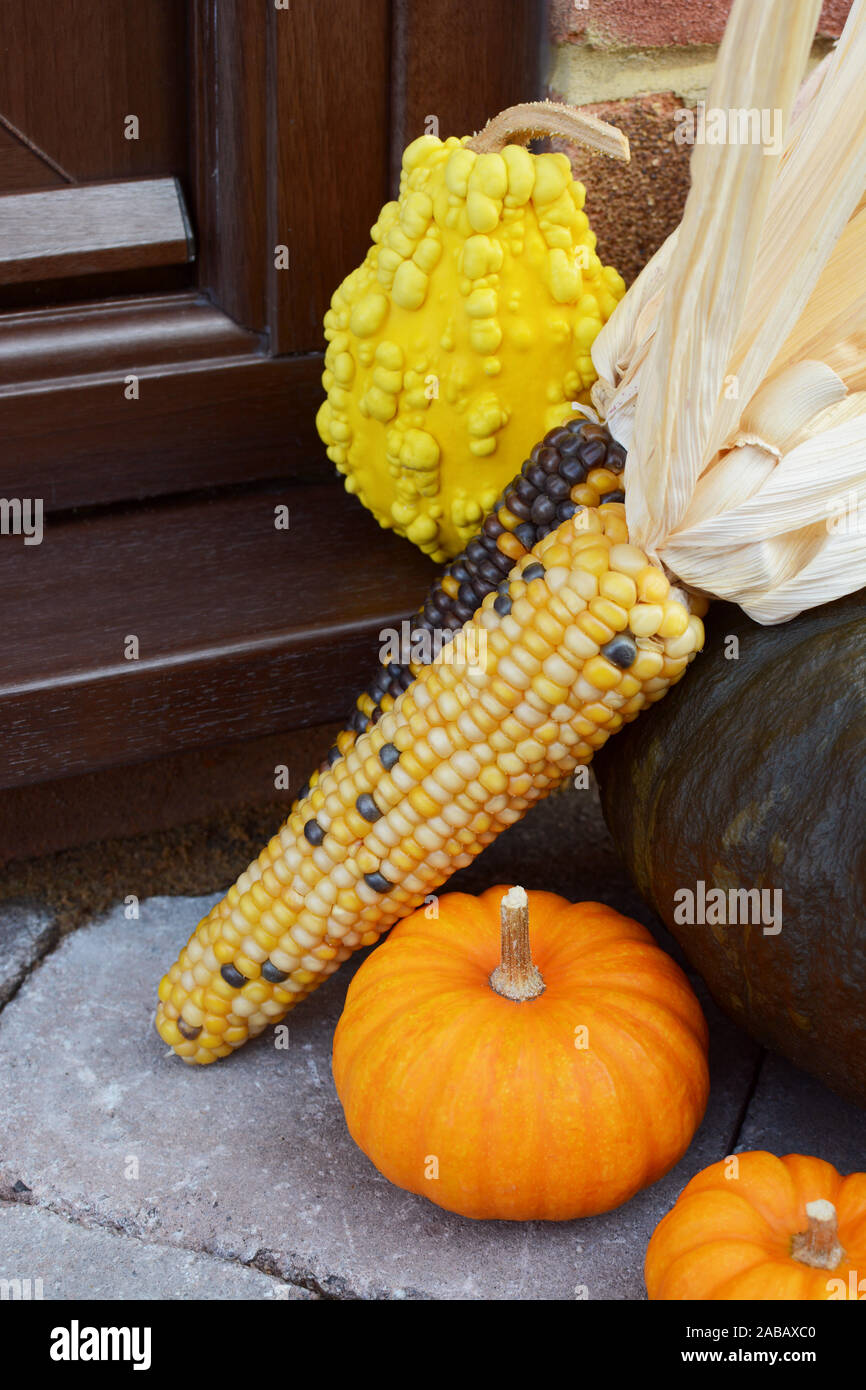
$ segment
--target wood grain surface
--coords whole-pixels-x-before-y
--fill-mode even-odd
[[[22,536],[0,535],[0,588],[4,594],[4,656],[0,673],[0,786],[9,786],[208,744],[329,721],[348,713],[355,692],[374,668],[382,630],[409,616],[421,602],[435,568],[415,548],[387,533],[337,484],[261,490],[47,523],[41,545],[25,546]],[[289,507],[289,530],[275,529],[275,507]],[[126,659],[127,638],[137,637],[139,659]]]
[[[174,177],[76,186],[0,197],[0,284],[183,263],[194,258],[194,246],[180,186]]]

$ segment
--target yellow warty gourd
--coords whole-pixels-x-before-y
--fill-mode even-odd
[[[404,151],[399,199],[385,204],[372,231],[373,243],[362,265],[350,273],[334,294],[324,322],[328,342],[323,383],[328,395],[317,417],[318,430],[347,486],[378,519],[440,562],[460,552],[538,438],[573,414],[572,402],[586,402],[595,376],[589,348],[626,288],[615,268],[602,266],[584,207],[585,192],[564,153],[532,154],[520,144],[499,144],[499,131],[467,139],[421,136]],[[563,110],[546,103],[517,112]],[[585,139],[585,118],[575,133]]]

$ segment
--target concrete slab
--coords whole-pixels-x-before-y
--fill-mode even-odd
[[[58,924],[53,913],[31,902],[8,900],[0,903],[0,1006],[6,1003],[14,993],[29,970],[53,944],[59,934]]]
[[[840,1097],[780,1056],[767,1054],[762,1064],[757,1085],[746,1114],[737,1147],[739,1151],[765,1149],[780,1156],[794,1152],[819,1157],[833,1164],[841,1173],[866,1172],[866,1112]]]
[[[280,1281],[263,1272],[192,1251],[175,1249],[79,1225],[38,1207],[0,1204],[0,1287],[8,1290],[7,1297],[52,1300],[217,1300],[248,1301],[262,1299],[289,1301],[316,1299],[316,1294]]]
[[[154,898],[142,904],[140,921],[128,921],[120,910],[68,937],[22,987],[0,1017],[0,1196],[53,1210],[76,1222],[262,1269],[330,1297],[476,1299],[641,1298],[643,1253],[652,1230],[694,1171],[727,1153],[756,1063],[756,1048],[707,1002],[713,1036],[713,1092],[709,1112],[689,1153],[673,1173],[614,1214],[576,1223],[474,1223],[393,1188],[355,1147],[346,1129],[330,1074],[331,1038],[352,969],[348,965],[289,1017],[289,1047],[278,1050],[270,1033],[213,1068],[190,1069],[168,1052],[151,1027],[157,979],[214,898]]]

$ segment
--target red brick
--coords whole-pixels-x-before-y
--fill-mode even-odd
[[[586,7],[575,7],[575,0],[549,0],[550,30],[554,43],[581,41],[588,37],[596,46],[639,48],[713,44],[720,42],[733,0],[590,0]],[[818,31],[823,36],[838,38],[853,0],[824,0]]]

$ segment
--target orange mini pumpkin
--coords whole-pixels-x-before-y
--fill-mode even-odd
[[[650,1300],[841,1300],[866,1298],[866,1173],[857,1173],[843,1178],[831,1164],[814,1157],[791,1155],[780,1158],[762,1150],[739,1154],[708,1167],[694,1177],[653,1233],[646,1256],[645,1279]]]
[[[663,1175],[685,1152],[704,1111],[708,1093],[707,1032],[701,1008],[684,975],[641,925],[598,903],[572,904],[552,894],[495,887],[477,898],[455,893],[440,899],[438,920],[419,909],[394,928],[386,942],[361,966],[349,989],[334,1041],[333,1074],[352,1138],[389,1180],[452,1211],[474,1218],[563,1220],[608,1211]]]

